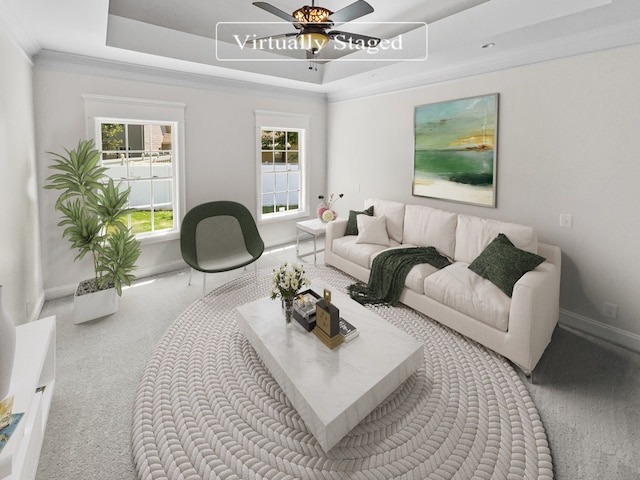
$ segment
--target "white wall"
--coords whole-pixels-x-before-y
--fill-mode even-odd
[[[2,64],[0,71],[0,144],[3,150],[0,156],[0,177],[2,184],[0,191],[0,282],[3,287],[3,303],[7,312],[17,325],[37,317],[44,300],[38,230],[38,216],[32,92],[32,64],[19,49],[0,32],[0,57]]]
[[[331,103],[328,112],[328,183],[330,192],[345,192],[345,198],[336,206],[343,215],[350,209],[360,209],[365,198],[378,197],[532,225],[537,230],[540,241],[560,246],[563,252],[561,296],[561,322],[640,350],[640,298],[638,287],[640,223],[639,203],[640,159],[640,45],[545,63],[362,99]],[[497,176],[497,209],[492,209],[411,196],[413,158],[413,116],[414,106],[495,92],[500,93]],[[612,320],[601,315],[603,300],[618,305],[618,320]],[[559,228],[560,213],[573,214],[573,229]]]
[[[80,138],[86,137],[82,94],[95,94],[185,103],[186,195],[186,209],[214,199],[227,199],[241,202],[254,212],[257,204],[256,191],[255,110],[309,114],[311,134],[309,159],[311,179],[310,200],[312,213],[318,195],[324,191],[326,158],[326,104],[322,96],[303,96],[303,92],[278,92],[240,84],[236,87],[197,77],[163,78],[166,72],[134,69],[127,80],[94,65],[84,68],[76,63],[66,64],[62,61],[40,60],[36,57],[34,86],[37,135],[36,147],[41,204],[41,211],[50,213],[42,218],[42,231],[44,283],[48,297],[70,294],[74,283],[92,274],[89,262],[73,263],[75,253],[70,250],[68,241],[61,239],[62,228],[56,226],[58,216],[54,213],[55,192],[41,190],[46,178],[51,172],[47,167],[51,163],[48,151],[62,152],[63,147],[74,148]],[[170,242],[144,244],[136,275],[140,276],[182,266],[178,239]],[[258,225],[266,245],[277,245],[295,239],[295,219],[290,221]]]

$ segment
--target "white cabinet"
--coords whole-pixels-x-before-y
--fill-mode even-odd
[[[35,478],[55,383],[55,353],[56,347],[55,336],[56,328],[55,317],[52,316],[16,327],[16,352],[9,395],[14,395],[13,413],[25,413],[8,443],[0,453],[0,480],[31,480]]]

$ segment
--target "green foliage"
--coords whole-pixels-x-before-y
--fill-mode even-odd
[[[116,138],[116,136],[124,131],[124,128],[122,124],[115,124],[103,123],[101,127],[102,142],[104,150],[118,150],[123,143],[123,139]]]
[[[98,289],[103,289],[113,285],[120,296],[122,292],[122,285],[129,285],[134,278],[132,271],[136,268],[135,264],[140,254],[140,245],[127,226],[120,220],[135,210],[126,207],[130,189],[123,189],[105,174],[106,168],[100,166],[100,152],[94,149],[94,140],[81,140],[75,150],[66,150],[66,156],[51,152],[54,157],[54,164],[49,167],[57,172],[46,179],[49,183],[43,188],[61,191],[54,207],[63,215],[58,225],[65,228],[62,235],[71,242],[71,248],[79,250],[75,259],[80,260],[90,253],[93,260],[96,284]]]

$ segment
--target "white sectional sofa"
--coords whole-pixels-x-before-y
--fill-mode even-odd
[[[365,218],[350,211],[351,220],[350,231],[354,228],[353,219],[359,219],[361,228],[356,235],[345,235],[349,219],[339,219],[328,223],[325,244],[325,262],[364,282],[368,282],[373,259],[384,250],[406,246],[432,246],[452,261],[451,265],[438,269],[428,264],[416,265],[408,274],[400,298],[401,302],[506,357],[528,374],[532,372],[550,341],[559,316],[559,296],[561,252],[558,247],[537,242],[536,234],[531,227],[445,211],[423,206],[378,199],[365,200],[365,209],[373,207],[373,218]],[[532,270],[524,274],[514,285],[511,297],[489,280],[469,269],[470,264],[485,251],[483,260],[487,259],[488,247],[500,233],[504,234],[517,249],[542,256],[545,260]],[[381,223],[386,225],[386,238],[381,230]]]

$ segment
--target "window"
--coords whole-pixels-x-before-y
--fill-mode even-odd
[[[176,239],[179,235],[179,228],[184,211],[184,166],[182,160],[184,156],[184,116],[185,104],[181,103],[87,94],[83,96],[88,133],[95,138],[96,148],[101,151],[102,166],[106,168],[105,173],[126,188],[130,188],[129,207],[135,210],[125,221],[142,242],[151,242]]]
[[[262,183],[262,214],[265,216],[270,214],[299,212],[301,204],[301,180],[299,148],[299,137],[304,133],[300,131],[288,131],[264,129],[261,131]]]
[[[307,211],[305,161],[305,142],[307,130],[308,117],[299,115],[281,114],[266,112],[256,112],[257,125],[259,166],[258,183],[258,219],[264,221],[305,215]]]
[[[174,174],[173,133],[175,125],[168,123],[150,123],[104,120],[100,122],[102,165],[107,169],[105,173],[126,188],[130,186],[129,207],[137,210],[128,215],[127,222],[134,234],[153,234],[175,230],[174,206],[175,190]]]

